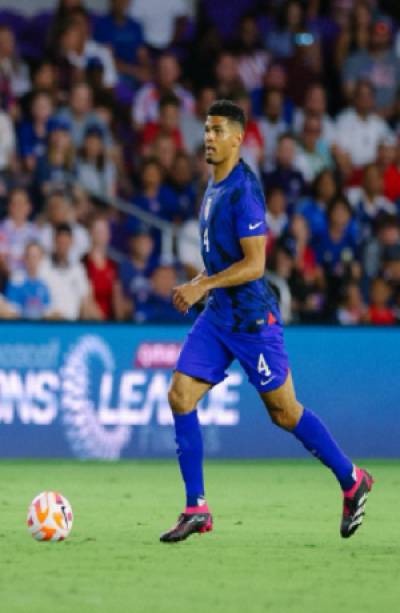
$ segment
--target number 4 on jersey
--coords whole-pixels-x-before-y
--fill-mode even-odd
[[[207,227],[204,231],[203,238],[203,244],[207,253],[209,253],[210,249],[210,246],[208,233],[208,229]]]
[[[260,353],[258,361],[258,364],[257,369],[258,373],[263,374],[266,378],[270,377],[272,373],[265,359],[264,354]]]

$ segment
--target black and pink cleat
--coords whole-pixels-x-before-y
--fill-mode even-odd
[[[356,481],[353,487],[349,490],[343,493],[343,512],[340,533],[343,538],[348,538],[353,535],[362,523],[365,513],[365,507],[368,495],[372,488],[374,481],[373,477],[365,470],[356,467]]]
[[[160,536],[160,542],[173,543],[184,540],[194,533],[198,533],[200,534],[211,531],[213,528],[213,521],[212,516],[206,504],[198,507],[187,507],[184,513],[181,513],[175,526]]]

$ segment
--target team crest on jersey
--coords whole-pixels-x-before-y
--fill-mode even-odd
[[[209,215],[212,199],[210,196],[209,198],[207,198],[204,209],[204,216],[205,220],[207,220]]]

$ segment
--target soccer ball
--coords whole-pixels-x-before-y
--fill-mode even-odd
[[[71,506],[66,498],[57,492],[48,491],[42,493],[35,497],[29,507],[27,521],[29,531],[34,539],[41,541],[61,541],[67,538],[72,528],[73,520],[73,515]]]

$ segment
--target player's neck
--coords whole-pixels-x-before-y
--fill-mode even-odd
[[[212,175],[214,183],[219,183],[225,179],[231,172],[235,166],[239,163],[240,158],[239,155],[234,158],[230,158],[218,164],[212,165]]]

